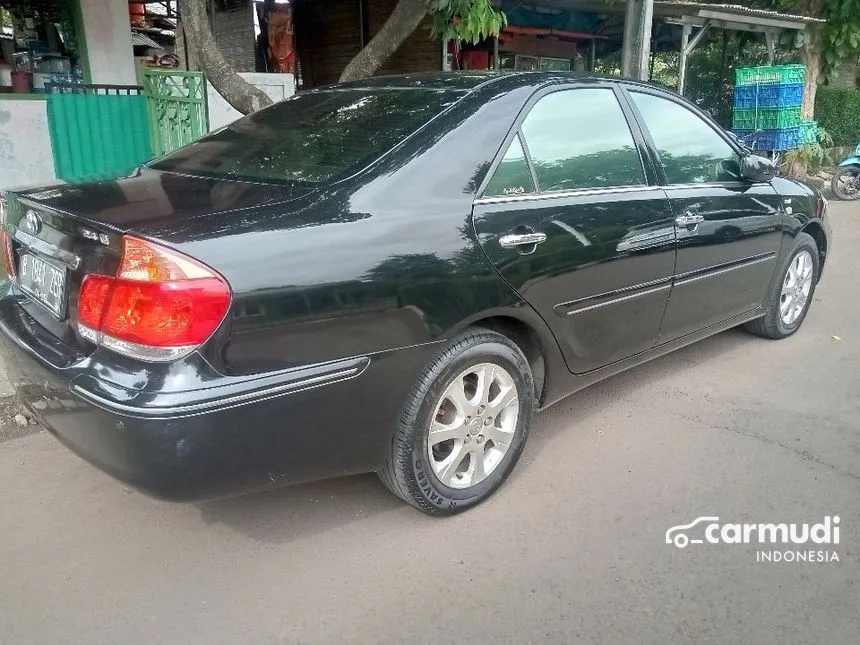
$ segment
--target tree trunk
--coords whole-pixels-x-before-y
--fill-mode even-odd
[[[806,68],[801,109],[801,120],[813,120],[816,91],[821,69],[821,26],[813,25],[807,28],[808,38],[802,49],[802,61]],[[806,177],[808,170],[806,160],[799,159],[790,166],[789,175],[802,179]],[[811,0],[805,8],[803,15],[820,15],[823,0]]]
[[[197,55],[198,63],[208,80],[230,105],[243,114],[249,114],[271,104],[272,100],[266,94],[243,79],[234,71],[219,49],[210,28],[203,0],[179,0],[179,7],[189,46]]]
[[[820,74],[821,66],[821,40],[820,31],[817,27],[812,30],[813,35],[809,42],[803,47],[802,54],[802,60],[806,67],[805,78],[803,92],[803,98],[801,106],[801,118],[804,120],[811,120],[814,115],[814,108],[816,92]]]
[[[375,73],[415,30],[427,14],[429,4],[424,0],[398,0],[397,4],[385,23],[372,39],[350,62],[344,70],[339,80],[343,82],[358,80],[370,77]]]

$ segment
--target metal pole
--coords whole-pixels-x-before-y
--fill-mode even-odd
[[[497,36],[493,40],[494,48],[493,53],[494,57],[493,68],[495,71],[499,71],[499,40]]]
[[[622,75],[626,77],[633,77],[633,72],[634,62],[633,58],[634,44],[637,31],[636,27],[637,9],[638,0],[627,0],[623,35],[621,65]]]
[[[596,58],[596,39],[592,38],[590,42],[589,61],[589,72],[593,74],[595,70]]]
[[[776,42],[777,38],[777,34],[770,30],[765,33],[766,41],[768,53],[768,65],[774,65]]]
[[[683,96],[686,78],[687,58],[689,39],[692,29],[690,24],[684,24],[682,27],[682,35],[680,53],[678,85],[678,93]]]
[[[650,61],[654,0],[643,0],[642,5],[642,16],[638,57],[638,63],[637,78],[644,81],[648,80],[649,65]]]
[[[707,34],[711,26],[712,22],[709,20],[704,23],[695,36],[690,39],[690,35],[692,31],[692,26],[688,24],[683,25],[682,38],[681,56],[679,68],[679,84],[678,88],[679,94],[683,94],[685,86],[687,61],[687,57],[701,42]]]

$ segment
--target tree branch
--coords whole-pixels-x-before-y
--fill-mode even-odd
[[[415,30],[427,14],[430,4],[425,0],[399,0],[390,16],[379,31],[370,41],[350,62],[344,70],[339,80],[343,82],[358,80],[369,77],[379,70],[385,62]]]
[[[230,105],[243,114],[249,114],[271,104],[272,100],[263,92],[245,80],[235,72],[218,48],[209,25],[203,0],[179,0],[180,13],[190,45],[197,53],[200,68],[205,74],[208,80]]]

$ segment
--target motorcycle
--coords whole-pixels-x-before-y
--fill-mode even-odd
[[[860,144],[858,144],[854,151],[853,155],[843,160],[838,166],[836,172],[833,177],[831,186],[833,194],[838,198],[844,200],[852,200],[860,198]]]

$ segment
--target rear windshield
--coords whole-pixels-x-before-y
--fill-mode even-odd
[[[463,93],[449,90],[395,90],[345,90],[305,93],[244,118],[218,131],[153,162],[150,167],[161,170],[201,176],[273,183],[323,183],[352,174],[376,159],[458,99]]]

